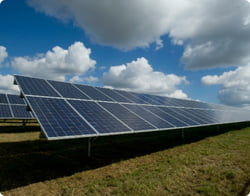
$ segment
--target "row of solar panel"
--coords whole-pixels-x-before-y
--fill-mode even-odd
[[[211,109],[216,107],[218,109],[226,109],[222,106],[214,106],[214,105],[196,101],[178,99],[152,95],[135,93],[131,92],[110,89],[97,87],[93,87],[84,85],[61,82],[42,79],[32,78],[20,76],[14,76],[18,81],[18,83],[21,87],[24,94],[29,95],[33,95],[51,97],[57,97],[72,98],[86,100],[92,100],[113,102],[126,103],[132,103],[154,105],[162,105],[179,107],[196,108],[202,108]]]
[[[17,95],[7,94],[0,94],[0,104],[16,104],[25,105],[25,104],[24,100]]]
[[[0,119],[29,119],[33,118],[31,112],[27,111],[27,107],[23,99],[18,96],[19,95],[4,94],[0,94]]]
[[[27,111],[27,107],[24,105],[16,105],[4,104],[0,104],[0,119],[13,119],[11,118],[20,119],[29,119],[33,118],[31,112]]]
[[[225,111],[201,109],[181,108],[173,108],[164,106],[140,105],[136,104],[116,103],[80,100],[70,100],[58,98],[51,98],[32,96],[26,96],[28,102],[44,130],[46,135],[49,139],[77,137],[88,137],[94,135],[104,135],[139,132],[142,131],[152,131],[199,126],[205,125],[218,124],[222,124],[230,122],[247,121],[250,114],[248,111],[243,112],[237,111]]]

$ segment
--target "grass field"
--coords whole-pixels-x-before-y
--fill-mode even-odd
[[[38,139],[39,132],[21,132],[13,133],[2,131],[0,126],[0,191],[4,196],[11,195],[29,196],[70,195],[165,195],[182,196],[186,195],[223,196],[246,196],[250,191],[250,128],[231,131],[219,130],[215,127],[208,129],[203,128],[195,131],[186,131],[185,140],[181,139],[179,131],[132,135],[118,136],[98,138],[93,142],[92,157],[87,158],[87,140],[83,139],[48,142]],[[192,137],[200,132],[199,137]]]

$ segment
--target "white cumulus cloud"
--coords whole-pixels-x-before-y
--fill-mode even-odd
[[[19,90],[17,86],[13,84],[14,80],[13,76],[9,75],[10,74],[4,75],[0,73],[0,93],[12,93],[16,94],[20,91]],[[8,54],[5,47],[4,46],[0,46],[0,66],[1,68],[1,64],[8,56]]]
[[[56,45],[52,50],[45,53],[46,54],[41,54],[34,57],[16,57],[12,62],[12,66],[21,73],[27,75],[36,76],[50,79],[59,80],[65,80],[67,75],[81,75],[85,73],[90,70],[95,68],[96,61],[90,58],[91,50],[85,47],[83,43],[79,42],[75,42],[75,43],[68,47],[68,49],[64,49]]]
[[[14,78],[13,76],[8,74],[6,75],[4,75],[0,74],[0,92],[3,93],[17,94],[19,93],[19,89],[16,84],[15,86],[13,83],[14,82]]]
[[[218,98],[220,99],[221,103],[229,105],[236,106],[250,107],[250,63],[249,65],[240,67],[232,71],[224,72],[223,74],[219,75],[212,75],[204,76],[201,80],[203,84],[210,85],[221,85],[221,89],[219,91]]]
[[[98,81],[99,79],[97,77],[91,76],[87,77],[83,77],[76,75],[78,76],[73,76],[69,81],[73,83],[83,83],[81,82],[90,83],[94,83]]]
[[[93,0],[28,0],[29,5],[40,11],[64,21],[70,20],[80,27],[97,43],[109,45],[126,50],[138,47],[148,47],[152,42],[161,48],[160,38],[165,35],[169,36],[174,44],[183,45],[184,51],[182,58],[182,62],[186,64],[187,68],[194,69],[223,66],[243,65],[250,60],[250,24],[250,5],[248,1],[244,0],[185,0],[128,0],[124,1],[110,0],[105,1]]]
[[[143,93],[147,93],[161,95],[174,97],[179,98],[187,98],[187,95],[181,90],[176,87],[183,83],[187,83],[186,77],[180,77],[176,75],[172,74],[165,74],[161,72],[154,71],[152,67],[144,57],[143,57],[136,60],[126,64],[114,66],[111,66],[108,72],[105,72],[102,79],[105,86],[108,87],[126,90],[138,92]]]
[[[1,65],[1,64],[5,59],[8,55],[8,54],[5,47],[4,46],[0,46],[0,67]]]
[[[156,46],[155,50],[158,50],[164,47],[163,40],[159,39],[157,40],[156,41]]]

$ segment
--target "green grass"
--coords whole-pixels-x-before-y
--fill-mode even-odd
[[[186,141],[180,140],[180,131],[166,132],[144,134],[98,138],[93,144],[93,154],[92,158],[87,158],[87,139],[56,141],[51,142],[38,140],[38,132],[20,133],[13,134],[9,133],[0,133],[0,191],[4,196],[9,195],[86,195],[171,195],[176,196],[193,195],[214,196],[221,195],[229,196],[233,195],[237,196],[246,195],[250,192],[250,128],[227,132],[214,136],[210,136],[224,131],[213,128],[208,131],[204,128],[196,130],[186,130]],[[196,132],[202,133],[202,138],[191,137]]]

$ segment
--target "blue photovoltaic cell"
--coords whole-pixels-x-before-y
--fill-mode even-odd
[[[49,85],[46,81],[46,80],[34,78],[25,77],[16,75],[15,77],[18,82],[18,83],[21,87],[24,94],[27,95],[39,95],[44,96],[59,97],[59,96]]]
[[[143,94],[136,94],[139,98],[143,100],[146,104],[158,105],[162,104],[156,100],[152,99],[152,96],[151,95]]]
[[[170,99],[166,97],[158,96],[153,96],[152,94],[151,99],[154,100],[154,101],[159,103],[156,105],[162,105],[171,106],[175,106],[173,105],[175,104],[171,103],[171,99]]]
[[[91,98],[95,100],[108,101],[113,101],[113,100],[106,96],[102,93],[93,87],[84,85],[81,85],[75,84],[75,86]]]
[[[32,118],[31,114],[28,110],[27,112],[27,106],[23,105],[11,105],[11,108],[14,115],[14,118],[20,118],[27,119]]]
[[[129,126],[131,128],[136,131],[143,130],[156,129],[148,123],[137,116],[119,104],[113,103],[107,103],[101,102],[103,103],[99,103],[114,115]]]
[[[10,104],[18,104],[25,105],[24,99],[17,95],[15,95],[7,94],[8,99]]]
[[[217,123],[219,123],[218,119],[216,118],[214,112],[210,110],[196,109],[195,113],[200,116],[201,116],[206,119],[208,119],[206,120],[212,124]]]
[[[173,106],[173,105],[170,101],[170,99],[168,99],[165,97],[160,96],[150,95],[150,97],[153,101],[159,103],[156,105],[160,105]]]
[[[196,108],[211,109],[209,105],[210,104],[199,102],[195,101],[197,102],[193,101],[189,101],[192,102],[193,106],[193,108],[197,107]]]
[[[64,100],[60,99],[45,98],[35,97],[27,97],[28,100],[31,106],[33,111],[46,132],[48,138],[52,137],[77,136],[96,134],[96,132],[77,114]]]
[[[131,103],[146,104],[147,104],[149,103],[144,101],[146,100],[144,100],[135,93],[118,90],[114,90],[113,88],[113,91],[121,96],[126,98],[127,100],[120,101],[116,100],[116,101],[120,102]]]
[[[0,103],[8,103],[7,99],[6,94],[0,94]]]
[[[97,88],[98,90],[102,92],[106,95],[113,99],[114,101],[119,102],[132,103],[132,101],[125,97],[124,97],[121,95],[115,90],[108,89],[102,88]]]
[[[113,90],[115,91],[121,95],[121,96],[125,97],[131,101],[133,103],[141,103],[143,104],[148,103],[144,101],[135,94],[131,92],[129,92],[118,90]]]
[[[133,101],[133,103],[142,104],[150,104],[143,98],[144,97],[139,95],[141,94],[130,92],[120,92],[125,95],[124,96],[127,94],[127,96],[131,96],[127,98],[129,98],[129,99]]]
[[[155,114],[161,118],[167,121],[172,124],[176,127],[184,127],[188,125],[188,124],[182,121],[182,119],[178,118],[178,116],[176,115],[172,115],[168,113],[166,113],[159,108],[160,107],[152,106],[142,106],[144,107],[151,112]]]
[[[79,101],[71,100],[70,103],[96,130],[100,133],[109,133],[130,132],[131,130],[106,111],[100,106],[97,103],[88,101]]]
[[[184,114],[180,112],[179,108],[162,107],[159,107],[161,111],[162,111],[170,115],[171,115],[185,123],[186,123],[186,127],[187,125],[190,126],[195,126],[200,125],[200,123],[193,120],[194,119],[187,118]]]
[[[2,99],[4,103],[0,103],[0,118],[3,119],[29,119],[34,118],[30,115],[32,114],[26,110],[26,106],[24,101],[21,97],[17,95],[7,94],[0,94],[0,96]]]
[[[49,82],[63,97],[68,98],[86,99],[89,99],[89,97],[88,97],[75,87],[72,84],[68,83],[61,82],[55,81],[50,81],[49,79]]]
[[[187,105],[186,104],[181,102],[181,104],[178,99],[170,98],[168,98],[169,103],[170,101],[171,106],[182,107],[187,107]]]
[[[196,114],[194,109],[182,108],[177,109],[188,118],[189,118],[195,121],[200,123],[201,124],[211,124],[211,121],[207,119],[206,120],[204,116],[199,116],[197,113]]]
[[[147,110],[141,106],[139,105],[123,104],[123,106],[124,106],[138,115],[152,124],[156,127],[160,129],[165,128],[171,128],[175,127],[169,123],[168,122],[163,120]]]
[[[186,100],[180,101],[179,99],[175,99],[173,98],[172,97],[171,102],[173,106],[182,107],[190,107],[192,106],[188,103],[184,101]]]
[[[0,103],[0,118],[11,118],[12,117],[11,112],[9,106],[10,105],[1,105]]]
[[[181,104],[182,102],[184,107],[195,108],[205,108],[209,107],[204,104],[200,102],[201,103],[192,101],[189,100],[187,100],[181,101],[183,100],[178,100],[178,104],[179,102]]]
[[[191,101],[185,100],[182,101],[182,100],[177,99],[175,100],[177,104],[184,106],[182,107],[193,108],[202,108],[201,105],[197,104],[195,104],[195,103]]]

